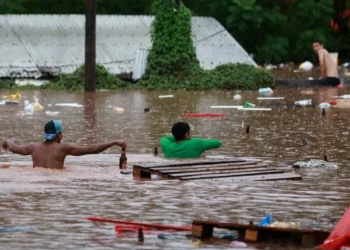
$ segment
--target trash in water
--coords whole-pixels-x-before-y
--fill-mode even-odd
[[[273,90],[271,88],[267,87],[268,88],[260,88],[258,92],[261,93],[273,93]]]
[[[38,98],[34,98],[34,102],[33,107],[34,105],[34,110],[36,111],[44,109],[44,107],[39,103],[39,99]]]
[[[257,100],[284,100],[284,97],[258,97]]]
[[[76,103],[59,103],[54,105],[56,106],[71,107],[83,107],[83,105]]]
[[[29,102],[27,99],[25,102],[25,106],[24,110],[27,111],[31,112],[38,111],[44,109],[44,107],[39,103],[37,98],[33,99],[35,100],[34,103],[29,103]]]
[[[237,94],[235,94],[233,98],[235,100],[241,100],[242,96],[241,98],[241,95]]]
[[[350,99],[350,95],[348,94],[340,96],[337,98],[346,99]]]
[[[7,105],[18,105],[19,103],[19,101],[15,101],[11,100],[11,101],[8,100],[4,103]]]
[[[6,103],[6,101],[0,101],[0,105],[5,105]]]
[[[238,110],[243,111],[241,110],[250,111],[270,111],[273,109],[269,108],[248,108],[250,107],[246,108],[245,107],[241,108],[238,108]]]
[[[311,167],[320,168],[329,168],[336,169],[339,167],[335,164],[327,161],[312,159],[309,161],[300,161],[296,162],[293,164],[293,168],[313,168]]]
[[[337,101],[335,100],[330,100],[329,103],[331,105],[336,105],[337,103]]]
[[[278,221],[274,222],[272,224],[268,225],[268,227],[283,228],[299,228],[299,223],[293,222],[281,222]]]
[[[33,230],[37,229],[34,227],[0,227],[0,232],[21,232],[26,231]]]
[[[113,110],[118,113],[123,113],[124,111],[124,109],[120,107],[114,107]]]
[[[295,102],[295,105],[298,106],[311,106],[312,104],[312,100],[310,99],[306,99],[308,100],[300,100]]]
[[[160,239],[184,239],[188,237],[182,235],[166,234],[159,234],[156,236]]]
[[[232,241],[229,246],[229,247],[234,248],[244,248],[248,246],[246,243],[238,241]]]
[[[6,95],[2,97],[5,99],[20,99],[21,97],[21,95],[18,91],[17,93],[9,95]]]
[[[275,221],[271,214],[269,214],[264,218],[262,219],[258,225],[261,226],[267,226],[273,223],[274,221],[275,223]]]
[[[160,95],[159,98],[172,98],[175,96],[173,95]]]
[[[59,114],[61,112],[57,111],[45,111],[45,114],[48,116],[55,116]]]
[[[327,109],[331,107],[331,104],[324,102],[325,103],[321,103],[317,106],[322,109]]]
[[[233,105],[229,106],[211,106],[210,108],[216,109],[214,108],[219,108],[222,109],[220,108],[225,109],[232,109],[243,108],[243,106],[241,105]]]
[[[308,80],[314,80],[314,78],[313,77],[309,77]]]
[[[237,237],[233,237],[235,236],[231,233],[225,233],[227,234],[222,234],[218,237],[221,239],[230,239],[231,240],[239,238]]]
[[[307,61],[303,62],[303,63],[299,65],[299,69],[303,70],[304,71],[309,71],[313,69],[313,65],[310,61]]]
[[[244,108],[252,108],[256,107],[256,105],[252,103],[248,102],[244,102],[243,105]]]

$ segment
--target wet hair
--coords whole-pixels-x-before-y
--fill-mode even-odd
[[[185,134],[189,132],[190,132],[190,127],[188,123],[184,122],[178,122],[174,124],[172,128],[172,133],[176,141],[182,140],[185,139]]]
[[[313,43],[320,43],[318,44],[323,45],[323,42],[319,40],[313,40]]]

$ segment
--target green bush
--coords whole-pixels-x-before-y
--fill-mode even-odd
[[[235,64],[229,63],[227,64],[221,65],[212,70],[203,71],[197,74],[189,75],[191,76],[176,77],[172,75],[162,76],[153,75],[147,78],[142,79],[139,81],[140,87],[150,90],[199,90],[222,89],[227,89],[256,90],[263,87],[274,87],[274,77],[270,71],[263,69],[256,68],[253,66],[245,64]]]
[[[59,90],[68,90],[75,91],[84,90],[84,81],[85,65],[79,67],[76,71],[71,74],[66,74],[59,77],[58,80],[49,83],[42,86],[42,89]],[[117,77],[109,73],[107,69],[104,66],[96,64],[96,87],[98,90],[105,89],[113,90],[123,88],[124,88],[128,85]]]

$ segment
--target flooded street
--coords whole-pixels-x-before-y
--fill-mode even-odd
[[[301,227],[331,231],[349,204],[350,192],[350,177],[349,109],[327,109],[325,118],[321,116],[321,109],[317,107],[296,107],[292,105],[297,100],[312,99],[314,105],[329,100],[333,95],[350,94],[350,88],[313,88],[313,95],[304,88],[277,88],[272,96],[285,97],[285,100],[257,100],[258,91],[241,91],[242,101],[234,101],[235,91],[157,92],[129,91],[88,93],[37,91],[22,91],[21,105],[0,105],[0,140],[11,139],[20,144],[40,142],[45,123],[52,119],[61,120],[64,128],[63,142],[70,143],[86,144],[123,139],[128,143],[127,151],[128,165],[131,170],[133,163],[167,161],[161,156],[153,157],[153,147],[158,146],[160,137],[169,134],[172,124],[178,121],[187,121],[191,126],[193,137],[221,139],[223,144],[222,148],[205,152],[208,158],[231,157],[257,157],[276,166],[291,165],[298,160],[321,159],[327,154],[329,161],[338,165],[339,169],[326,169],[308,168],[294,171],[304,176],[302,181],[250,182],[234,182],[229,179],[222,179],[191,181],[135,181],[132,175],[121,175],[118,168],[120,148],[115,146],[102,154],[67,158],[64,170],[33,169],[30,157],[19,156],[0,149],[0,165],[9,164],[9,168],[0,169],[0,226],[31,227],[26,232],[0,232],[0,249],[194,249],[198,247],[190,243],[192,239],[168,240],[157,239],[157,234],[145,234],[144,244],[139,246],[136,234],[121,237],[117,237],[112,223],[94,224],[85,218],[92,216],[150,223],[173,225],[190,225],[194,219],[247,223],[252,220],[256,224],[268,213],[272,213],[276,221],[299,222]],[[46,110],[60,112],[56,117],[48,116],[42,110],[31,114],[24,113],[23,100],[33,100],[35,95]],[[270,107],[273,111],[240,111],[236,109],[211,109],[210,105],[241,105],[245,100],[255,104],[259,107]],[[227,118],[184,118],[184,113],[227,113]],[[230,241],[217,243],[209,242],[200,248],[211,249],[227,249]],[[58,107],[56,103],[79,103],[84,107]],[[121,113],[114,112],[113,107],[122,107],[125,111]],[[172,94],[174,98],[161,99],[157,96]],[[277,249],[269,246],[260,246],[259,249]],[[278,249],[302,249],[280,246]],[[0,97],[11,92],[0,91]],[[248,124],[250,128],[249,136],[245,132]],[[307,140],[308,146],[303,146],[303,140]],[[143,112],[148,107],[150,112]]]

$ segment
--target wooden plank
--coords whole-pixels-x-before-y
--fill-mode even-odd
[[[214,166],[214,167],[209,166],[205,166],[201,168],[192,168],[180,169],[164,170],[166,171],[161,170],[160,172],[163,174],[169,174],[184,173],[197,172],[210,171],[229,170],[233,170],[250,169],[261,168],[265,168],[269,165],[244,165],[242,166],[224,166],[218,167]]]
[[[192,224],[192,228],[195,227],[203,229],[207,227],[216,228],[223,228],[238,231],[239,236],[239,240],[253,241],[260,242],[274,241],[281,242],[287,242],[296,243],[305,246],[315,246],[320,244],[328,237],[330,233],[325,231],[317,230],[306,229],[286,228],[264,227],[259,226],[255,225],[247,225],[235,223],[226,223],[210,221],[206,221],[194,220]],[[201,232],[200,236],[195,237],[208,238],[208,236]]]
[[[188,172],[184,173],[168,174],[161,172],[161,174],[165,176],[166,175],[170,177],[168,178],[175,178],[193,176],[207,175],[218,174],[228,174],[251,173],[252,171],[256,172],[263,173],[267,170],[269,171],[276,170],[278,170],[274,168],[268,169],[266,167],[262,167],[260,168],[248,169],[244,169],[236,170],[238,169],[218,170],[207,171],[197,172]]]
[[[178,178],[181,180],[187,180],[206,179],[214,178],[233,177],[243,176],[252,175],[260,175],[265,174],[263,175],[272,174],[284,173],[284,170],[266,170],[264,171],[249,171],[241,173],[216,174],[198,175],[198,176],[182,177]]]
[[[282,173],[280,174],[269,174],[245,176],[232,177],[228,176],[223,177],[221,178],[226,178],[235,181],[268,181],[287,180],[302,180],[302,176],[296,174],[288,173]],[[190,180],[194,180],[194,178],[192,177],[183,177],[181,178],[178,179],[182,181]],[[204,179],[220,178],[218,177],[208,177]],[[201,178],[199,179],[203,179],[205,178]]]
[[[174,166],[168,167],[170,166],[154,167],[148,167],[148,169],[157,170],[159,170],[164,171],[162,170],[186,169],[205,168],[212,167],[231,166],[241,166],[250,165],[254,165],[258,164],[255,162],[249,162],[245,161],[247,162],[230,163],[218,164],[196,165],[194,166]]]
[[[143,163],[138,164],[134,164],[134,166],[146,168],[155,167],[163,167],[182,166],[187,166],[204,165],[208,165],[226,163],[245,162],[246,162],[246,160],[238,158],[234,159],[226,160],[199,160],[187,161],[172,161],[174,162],[155,164],[149,163],[141,164]]]

